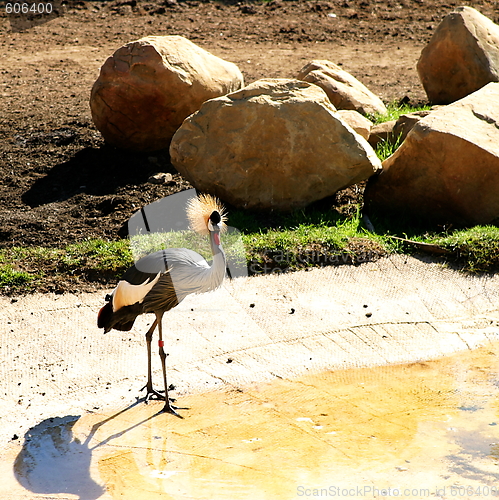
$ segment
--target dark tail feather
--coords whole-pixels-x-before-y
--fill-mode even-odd
[[[132,321],[118,323],[113,326],[113,327],[115,330],[124,331],[130,331],[133,326],[135,320],[130,320]]]
[[[104,332],[106,333],[113,329],[121,331],[130,331],[133,326],[135,319],[139,312],[136,312],[136,306],[128,306],[113,313],[112,302],[111,300],[99,310],[97,321],[98,328],[104,328]]]
[[[111,329],[110,325],[113,312],[112,306],[111,302],[109,302],[101,308],[98,314],[97,323],[98,328],[104,328],[106,333]]]

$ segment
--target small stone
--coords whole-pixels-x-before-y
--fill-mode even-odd
[[[168,173],[161,172],[150,176],[148,179],[148,182],[154,184],[166,184],[172,182],[173,182],[173,178],[172,174]]]

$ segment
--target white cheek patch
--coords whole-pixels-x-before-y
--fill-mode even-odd
[[[212,220],[208,220],[208,228],[211,232],[212,231],[214,230],[213,225],[211,221]]]

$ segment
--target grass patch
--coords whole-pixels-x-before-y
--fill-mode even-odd
[[[499,270],[499,227],[495,225],[480,225],[465,229],[445,230],[428,232],[421,226],[405,224],[400,220],[397,224],[389,228],[380,224],[379,227],[375,221],[375,226],[388,238],[393,238],[395,243],[394,252],[408,254],[426,252],[442,257],[443,261],[452,265],[461,271],[474,274],[495,271]],[[408,232],[401,228],[411,228]]]
[[[389,251],[379,236],[369,235],[361,228],[358,210],[354,217],[344,217],[334,210],[323,212],[313,207],[308,210],[300,210],[291,214],[257,215],[250,217],[242,211],[233,211],[234,218],[242,224],[242,232],[232,229],[222,237],[224,247],[233,276],[288,271],[305,268],[346,263],[358,263],[377,258]],[[85,284],[114,284],[121,275],[135,260],[148,253],[164,248],[185,247],[195,250],[210,261],[211,251],[207,237],[201,237],[192,232],[175,232],[135,237],[131,240],[106,241],[99,239],[89,239],[62,249],[38,247],[14,247],[0,251],[0,273],[6,277],[0,283],[1,293],[8,294],[18,292],[72,290],[85,289]]]
[[[477,226],[467,229],[454,231],[452,234],[444,235],[435,235],[427,238],[428,242],[433,243],[452,252],[460,263],[463,269],[471,273],[486,272],[499,268],[499,228],[491,225],[485,226]]]
[[[375,152],[378,157],[381,161],[384,161],[396,151],[400,145],[402,141],[402,134],[399,134],[398,137],[390,139],[384,139],[380,140],[376,147]]]
[[[67,246],[61,256],[61,264],[70,270],[75,271],[79,269],[88,269],[113,273],[126,270],[132,264],[132,255],[128,240],[108,241],[100,239],[87,239],[80,243],[73,244]]]
[[[443,263],[452,263],[467,272],[475,273],[492,271],[499,268],[499,228],[493,225],[450,231],[428,233],[419,227],[409,232],[376,226],[378,233],[368,231],[363,227],[359,209],[352,215],[344,216],[332,209],[321,211],[317,206],[289,214],[250,214],[234,210],[230,218],[239,221],[241,232],[235,230],[223,236],[223,244],[232,267],[242,268],[250,274],[279,273],[332,265],[358,264],[396,253],[413,253],[430,252],[441,258]],[[64,291],[83,290],[97,286],[113,286],[125,270],[141,255],[163,248],[186,247],[198,251],[209,261],[211,254],[207,238],[198,236],[189,231],[164,234],[155,234],[143,239],[110,241],[88,239],[62,248],[18,247],[0,250],[0,292],[6,295],[36,291]],[[408,228],[406,223],[399,228]]]
[[[386,113],[378,113],[368,114],[367,116],[375,125],[378,124],[389,121],[396,120],[402,115],[418,111],[431,110],[431,106],[427,105],[419,106],[415,107],[409,104],[392,101],[386,105],[387,111]]]
[[[34,277],[27,272],[15,270],[10,264],[1,263],[0,266],[0,290],[7,292],[29,291]]]
[[[303,223],[293,228],[282,228],[246,234],[243,237],[250,274],[285,272],[306,268],[345,264],[357,264],[378,258],[379,256],[388,254],[393,246],[392,243],[366,231],[361,226],[358,212],[355,217],[338,220],[333,224],[321,223],[317,225],[307,223]]]
[[[99,239],[88,239],[75,244],[69,245],[62,249],[41,247],[14,247],[0,251],[0,292],[6,294],[34,291],[53,291],[66,290],[69,281],[77,285],[82,282],[99,282],[103,283],[121,273],[133,263],[128,240],[106,241]]]

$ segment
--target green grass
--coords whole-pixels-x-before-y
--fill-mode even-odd
[[[45,290],[58,289],[57,283],[67,282],[68,277],[83,277],[92,281],[103,281],[107,277],[118,275],[133,263],[132,255],[127,240],[111,241],[106,241],[99,239],[86,239],[79,243],[69,245],[64,248],[26,247],[16,247],[0,250],[0,292],[7,293],[25,292],[38,289]]]
[[[448,253],[439,257],[444,262],[453,264],[463,271],[474,273],[491,271],[499,269],[499,228],[493,225],[430,233],[416,229],[406,232],[389,230],[379,225],[377,233],[367,231],[362,225],[359,210],[352,216],[342,216],[333,210],[322,213],[315,209],[295,211],[291,214],[276,216],[272,223],[264,224],[258,216],[251,218],[246,213],[234,211],[234,218],[247,223],[240,226],[241,232],[235,231],[222,237],[229,258],[247,266],[249,274],[287,272],[301,269],[331,265],[356,264],[377,259],[381,256],[399,253],[407,254],[441,248]],[[195,249],[209,259],[210,253],[206,238],[200,238],[190,233],[175,233],[166,235],[154,235],[149,240],[135,241],[130,244],[129,240],[107,241],[99,239],[88,239],[76,244],[69,245],[62,249],[37,247],[14,248],[0,250],[0,292],[5,294],[22,293],[38,290],[72,289],[68,284],[84,282],[109,286],[114,285],[119,277],[140,255],[161,248],[184,246]],[[430,244],[434,247],[421,247],[418,243]],[[400,237],[406,240],[395,239],[391,235]]]
[[[370,114],[367,116],[375,125],[381,123],[398,119],[401,115],[410,113],[418,111],[430,110],[432,106],[426,105],[415,107],[408,104],[401,104],[396,101],[392,101],[386,105],[387,111],[386,113],[378,113]]]
[[[28,273],[23,271],[19,271],[15,270],[12,266],[8,264],[2,263],[0,266],[0,286],[5,290],[17,291],[22,290],[29,290],[31,287],[31,283],[35,277]]]
[[[402,134],[399,134],[397,138],[391,139],[384,139],[379,142],[376,146],[375,152],[378,157],[381,161],[384,161],[396,151],[400,145],[402,141]]]
[[[424,106],[416,107],[406,104],[401,104],[394,101],[387,105],[387,113],[377,113],[368,115],[368,117],[375,125],[381,123],[398,119],[401,115],[418,111],[429,110],[432,108],[426,105]],[[375,151],[379,159],[383,161],[393,154],[395,152],[402,142],[400,134],[398,137],[394,137],[382,140],[377,144]]]
[[[114,272],[123,270],[130,266],[132,259],[132,255],[128,240],[108,241],[100,239],[87,239],[80,243],[73,244],[67,246],[61,256],[61,262],[67,269],[76,270],[82,268],[89,268],[95,270],[110,272]]]
[[[315,224],[305,221],[293,227],[285,228],[271,228],[255,233],[243,234],[243,241],[251,271],[255,273],[266,272],[288,271],[310,267],[348,263],[359,263],[390,252],[393,247],[393,243],[378,236],[369,233],[361,227],[358,211],[354,217],[338,218],[334,221],[325,221]]]
[[[499,268],[499,228],[496,226],[489,225],[487,226],[477,226],[468,229],[455,231],[447,235],[434,235],[427,238],[428,242],[436,244],[452,252],[461,263],[464,269],[470,272],[487,272]]]

